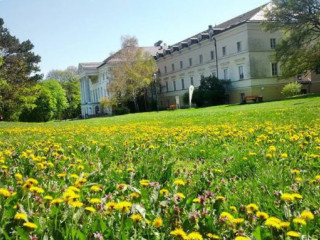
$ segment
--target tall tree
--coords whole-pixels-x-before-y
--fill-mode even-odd
[[[149,86],[152,81],[152,76],[156,69],[156,64],[152,56],[148,52],[144,52],[143,49],[138,47],[138,40],[134,37],[130,37],[126,36],[121,38],[122,42],[122,49],[112,56],[116,59],[110,71],[112,76],[112,80],[109,87],[109,91],[114,93],[113,98],[118,101],[124,102],[129,101],[134,102],[135,110],[139,111],[138,101],[138,97],[142,96],[145,92],[144,90]]]
[[[320,69],[320,0],[273,0],[270,8],[266,12],[267,21],[265,24],[266,30],[275,31],[279,30],[283,32],[283,38],[276,48],[276,58],[282,65],[282,77],[291,77],[307,70],[313,70]]]
[[[52,70],[47,74],[46,79],[55,79],[59,81],[61,85],[64,89],[65,90],[67,99],[68,105],[64,112],[64,118],[72,118],[77,117],[81,113],[81,109],[80,105],[81,103],[80,86],[79,82],[80,78],[78,74],[78,70],[77,67],[71,66],[70,65],[67,69],[63,70]]]
[[[11,35],[7,28],[4,27],[4,22],[2,18],[0,18],[0,54],[2,57],[2,63],[0,67],[0,79],[2,79],[0,90],[0,111],[6,120],[17,120],[23,108],[31,108],[35,107],[34,103],[38,89],[35,85],[42,77],[40,74],[36,74],[40,71],[38,64],[41,58],[32,51],[34,46],[29,40],[21,42],[15,37]]]
[[[55,100],[51,94],[51,93],[47,88],[40,84],[38,84],[39,90],[39,92],[35,101],[35,103],[36,107],[32,109],[23,109],[22,113],[20,114],[19,119],[20,121],[31,122],[45,122],[50,120],[53,118],[56,108],[55,104]]]
[[[53,79],[54,80],[46,80],[42,82],[41,81],[41,85],[47,89],[49,91],[53,98],[54,110],[54,114],[53,118],[58,119],[62,119],[64,111],[68,108],[68,105],[65,91],[57,80]]]

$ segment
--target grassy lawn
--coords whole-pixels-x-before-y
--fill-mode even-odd
[[[29,239],[29,235],[37,235],[38,239],[97,239],[101,236],[105,239],[275,239],[297,239],[310,236],[317,240],[320,235],[320,168],[320,96],[315,95],[288,100],[256,104],[222,106],[206,108],[134,114],[113,117],[74,121],[41,123],[12,123],[0,122],[0,158],[1,162],[0,201],[0,239]]]

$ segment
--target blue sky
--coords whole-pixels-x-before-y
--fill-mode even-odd
[[[120,39],[122,35],[133,35],[138,38],[140,46],[151,46],[158,40],[162,40],[169,45],[184,39],[204,30],[210,25],[218,24],[268,2],[267,0],[225,0],[221,1],[213,0],[164,0],[160,1],[150,0],[0,0],[0,17],[4,19],[5,25],[13,35],[22,40],[30,39],[35,46],[34,51],[41,56],[42,60],[40,65],[43,75],[53,69],[64,69],[71,65],[77,66],[79,62],[101,61],[120,48]]]

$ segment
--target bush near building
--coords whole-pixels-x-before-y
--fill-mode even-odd
[[[302,85],[296,82],[292,82],[294,83],[289,83],[284,86],[281,92],[285,97],[292,97],[300,94],[301,92]]]
[[[201,80],[199,88],[195,89],[193,95],[192,99],[192,103],[196,104],[199,107],[209,106],[213,106],[217,105],[224,104],[226,100],[226,86],[228,82],[224,80],[219,80],[218,78],[211,76],[207,77],[206,77]],[[189,104],[189,92],[188,92],[183,96],[183,100],[185,104]]]

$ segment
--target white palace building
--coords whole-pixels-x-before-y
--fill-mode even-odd
[[[320,75],[313,72],[299,79],[279,79],[278,77],[281,73],[280,65],[274,58],[276,45],[281,39],[281,32],[265,32],[260,24],[265,20],[264,9],[270,5],[266,4],[218,25],[209,27],[205,30],[170,46],[150,47],[144,48],[155,57],[158,69],[158,80],[160,84],[159,97],[160,108],[166,108],[172,104],[183,105],[182,97],[191,84],[198,88],[201,78],[213,75],[219,78],[231,81],[228,91],[228,103],[240,103],[247,96],[255,95],[262,97],[264,101],[273,100],[282,98],[281,91],[286,83],[299,80],[303,85],[303,92],[307,93],[314,92],[320,92]],[[80,63],[79,67],[82,102],[82,116],[100,113],[99,98],[111,96],[107,89],[111,80],[108,70],[113,60],[112,56],[102,62],[92,63]],[[110,108],[107,113],[112,113]]]

